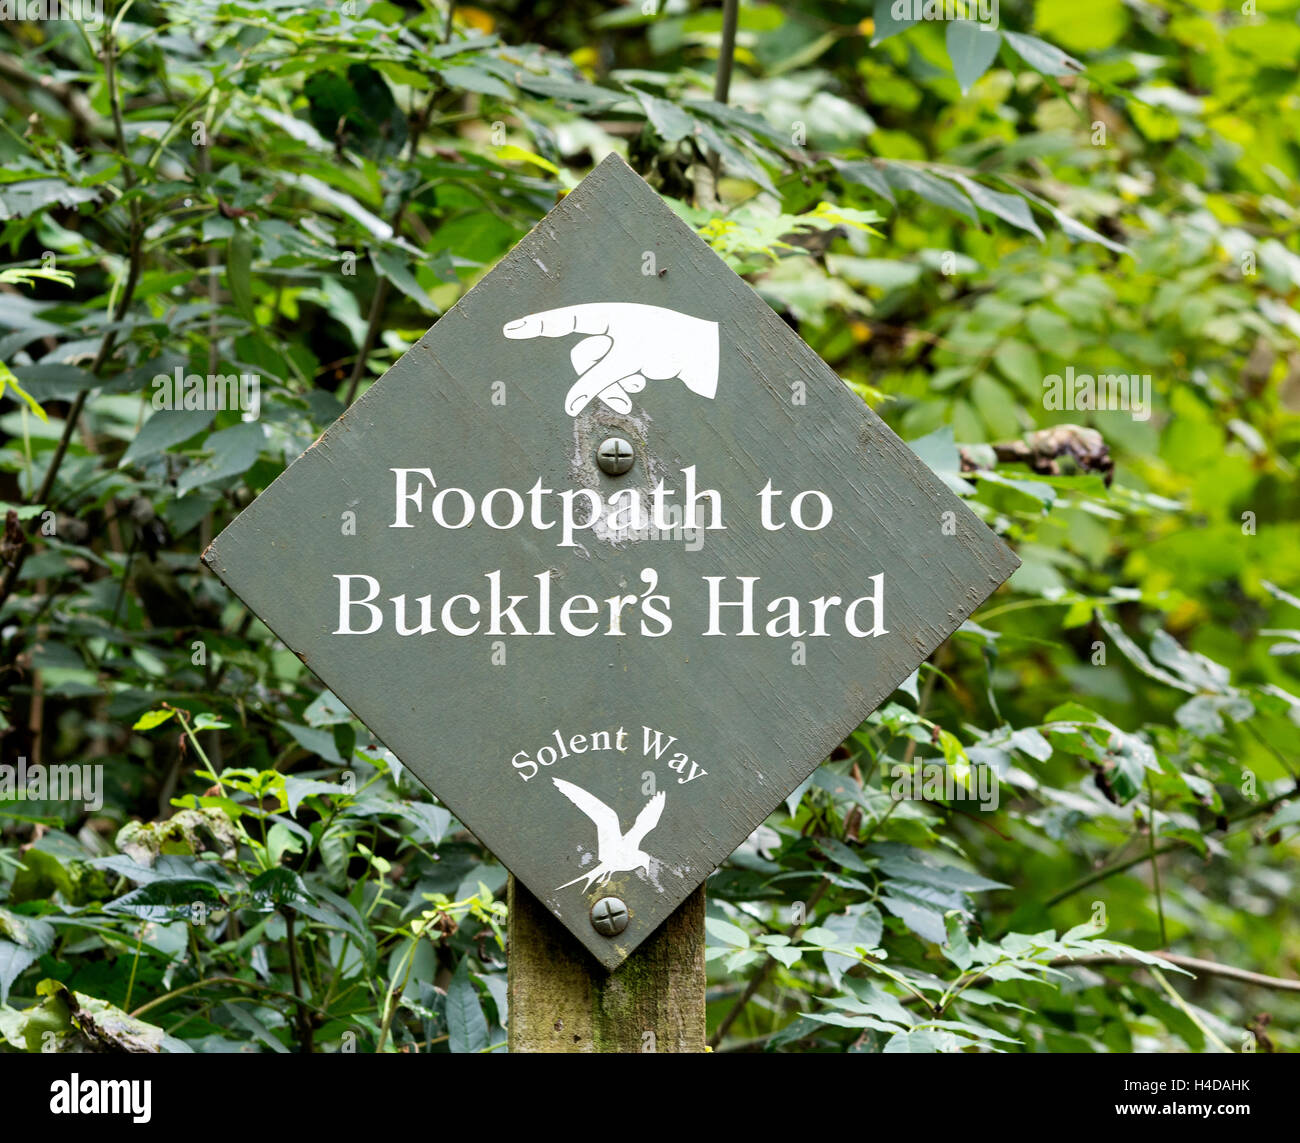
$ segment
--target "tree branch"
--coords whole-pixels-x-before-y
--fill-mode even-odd
[[[377,338],[390,290],[388,278],[378,276],[368,317],[366,330],[349,381],[344,405],[349,406],[354,402],[361,379],[365,373],[367,360]],[[443,85],[436,81],[422,114],[413,123],[408,139],[406,160],[409,164],[417,155],[420,138],[429,125],[438,98],[443,91]],[[397,237],[411,199],[405,193],[392,221],[393,238]],[[449,43],[453,27],[454,7],[453,3],[448,9],[443,41]]]
[[[1268,976],[1233,966],[1176,953],[1154,951],[1149,953],[1175,966],[1203,975],[1235,980],[1247,984],[1279,991],[1300,992],[1300,981]],[[1074,957],[1060,957],[1047,962],[1048,967],[1059,968],[1077,966],[1093,967],[1116,966],[1141,968],[1150,967],[1138,959],[1118,954],[1099,954]],[[971,981],[966,987],[980,987],[992,980],[986,973]],[[909,997],[899,1001],[906,1006],[913,1002],[913,998]]]
[[[89,372],[96,379],[112,354],[117,338],[116,326],[124,317],[133,299],[142,268],[142,228],[140,202],[134,197],[130,204],[130,222],[127,278]],[[124,180],[128,190],[133,189],[136,181],[127,150],[121,111],[121,95],[115,62],[116,45],[111,23],[106,27],[104,42],[105,75],[115,132],[116,148],[123,161]],[[49,497],[84,408],[90,389],[81,390],[72,402],[62,434],[56,446],[39,489],[31,503],[50,507]],[[23,545],[9,564],[0,585],[0,609],[4,606],[16,583],[31,545]],[[40,519],[34,517],[32,531],[39,527]]]
[[[1113,478],[1114,463],[1105,440],[1097,430],[1070,424],[1063,424],[1030,433],[1022,440],[996,443],[984,446],[973,445],[960,447],[959,452],[962,472],[969,473],[993,468],[997,463],[1025,463],[1036,473],[1044,475],[1060,475],[1059,457],[1072,457],[1081,472],[1099,472],[1108,486]]]
[[[730,1028],[767,978],[776,962],[773,958],[767,957],[751,979],[735,1003],[724,1016],[708,1041],[710,1047],[716,1049]],[[831,884],[824,876],[811,896],[805,909],[805,924],[795,924],[790,926],[786,933],[791,940],[795,940],[811,918],[816,906]]]
[[[713,95],[714,101],[723,104],[728,103],[734,56],[736,35],[737,31],[739,0],[725,0],[723,16],[722,36]]]
[[[1179,838],[1155,849],[1154,854],[1147,852],[1114,863],[1090,874],[1045,901],[1045,907],[1050,909],[1081,890],[1152,858],[1187,847],[1191,843]],[[1284,792],[1265,802],[1241,811],[1227,819],[1230,824],[1248,820],[1274,808],[1297,794],[1299,789]]]

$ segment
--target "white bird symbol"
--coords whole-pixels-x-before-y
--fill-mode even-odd
[[[560,792],[588,816],[596,826],[599,862],[595,868],[556,888],[563,889],[585,878],[584,892],[589,890],[594,882],[606,883],[614,873],[642,868],[649,874],[650,856],[639,848],[644,838],[659,822],[665,803],[665,795],[662,791],[653,796],[642,809],[630,830],[624,835],[616,812],[589,792],[567,781],[553,777],[553,782]]]

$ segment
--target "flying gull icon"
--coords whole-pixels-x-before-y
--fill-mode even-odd
[[[574,784],[554,777],[553,784],[596,825],[599,862],[594,869],[558,887],[563,889],[585,878],[584,892],[590,889],[594,882],[606,883],[614,873],[642,868],[649,873],[650,855],[639,849],[643,839],[659,822],[665,803],[665,795],[662,791],[653,796],[642,809],[630,830],[624,835],[616,812],[589,792]]]

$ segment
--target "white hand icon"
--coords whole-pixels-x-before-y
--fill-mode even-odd
[[[647,380],[679,379],[692,391],[711,400],[715,396],[718,381],[719,349],[718,324],[660,307],[634,303],[586,303],[535,313],[505,324],[502,333],[511,340],[563,337],[575,333],[588,335],[571,349],[571,362],[579,377],[565,397],[565,412],[576,417],[596,396],[621,414],[631,411],[631,402],[626,394],[642,390]]]

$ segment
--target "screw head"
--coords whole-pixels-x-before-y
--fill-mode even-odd
[[[591,923],[598,933],[606,937],[616,936],[626,929],[629,921],[629,914],[625,903],[618,897],[608,896],[600,899],[592,907],[590,913]]]
[[[621,475],[632,469],[635,459],[635,454],[631,443],[622,437],[610,437],[601,442],[597,450],[597,462],[602,471],[610,475]]]

